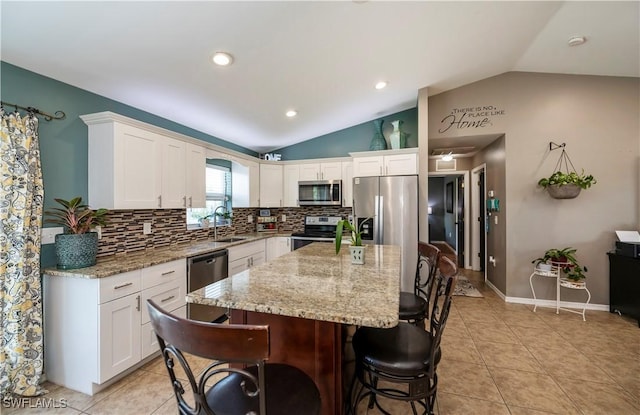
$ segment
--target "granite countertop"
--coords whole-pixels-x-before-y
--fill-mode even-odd
[[[372,327],[392,327],[398,324],[401,258],[401,247],[388,245],[368,245],[366,249],[366,260],[364,265],[351,265],[349,250],[343,248],[337,256],[334,244],[314,243],[297,250],[213,284],[187,294],[187,302],[251,311]]]
[[[243,241],[229,242],[217,242],[212,239],[191,243],[181,244],[124,254],[115,255],[99,258],[94,266],[76,269],[64,270],[51,267],[43,269],[42,274],[53,276],[84,278],[102,278],[155,265],[199,255],[262,239],[278,236],[290,237],[290,234],[268,233],[252,233],[250,234],[236,235],[232,237],[243,237]],[[224,236],[219,239],[228,238],[232,236]]]

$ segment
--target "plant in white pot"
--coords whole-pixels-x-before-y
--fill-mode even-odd
[[[98,247],[98,233],[90,231],[94,226],[106,226],[106,209],[91,210],[88,205],[82,203],[82,197],[76,197],[70,200],[53,199],[64,208],[54,208],[45,212],[52,219],[46,219],[45,222],[63,226],[65,233],[56,235],[55,240],[55,245],[57,261],[57,267],[61,269],[75,269],[95,265]]]
[[[362,226],[367,220],[362,221],[358,230],[352,223],[347,220],[342,220],[337,223],[335,244],[336,246],[336,255],[340,252],[342,241],[343,230],[346,229],[351,233],[351,242],[350,246],[351,262],[354,264],[364,264],[365,258],[365,247],[362,243]]]

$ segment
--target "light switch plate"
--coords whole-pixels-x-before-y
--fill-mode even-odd
[[[47,244],[51,244],[55,243],[55,235],[64,233],[63,232],[63,228],[61,227],[51,227],[47,228],[42,228],[41,235],[41,243],[42,245]]]
[[[143,234],[146,235],[150,234],[152,233],[151,222],[146,222],[144,223],[143,224]]]
[[[247,219],[248,223],[253,223],[253,214],[252,216],[251,214],[247,216]]]
[[[281,220],[282,222],[286,222],[286,215],[283,214]]]

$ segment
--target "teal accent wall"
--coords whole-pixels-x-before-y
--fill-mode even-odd
[[[375,131],[373,120],[309,140],[273,151],[282,155],[282,160],[292,160],[333,157],[347,157],[349,152],[368,151],[370,143]],[[395,120],[403,120],[402,131],[408,133],[407,147],[418,147],[418,107],[400,112],[383,117],[383,133],[389,146],[389,135],[393,128],[391,122]]]
[[[4,101],[26,107],[33,107],[50,114],[60,110],[65,112],[66,118],[62,120],[46,121],[39,116],[39,135],[45,195],[45,210],[55,206],[54,198],[70,199],[75,196],[81,196],[86,202],[88,193],[87,171],[88,167],[88,128],[78,115],[106,111],[110,111],[198,139],[257,157],[257,153],[239,146],[113,100],[18,67],[5,62],[0,62],[0,99]],[[41,263],[45,266],[55,263],[53,244],[43,246]],[[4,109],[12,111],[11,106]]]

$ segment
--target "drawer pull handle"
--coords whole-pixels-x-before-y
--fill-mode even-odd
[[[172,295],[166,298],[161,300],[161,304],[162,303],[166,302],[175,298],[175,295]]]
[[[133,283],[131,282],[126,283],[121,285],[114,286],[114,288],[115,290],[127,287],[133,285]]]
[[[164,272],[160,275],[165,276],[176,272],[174,271],[176,270],[171,270],[173,271]]]
[[[141,301],[141,297],[139,294],[136,298],[137,303],[136,310],[136,311],[140,311]]]

